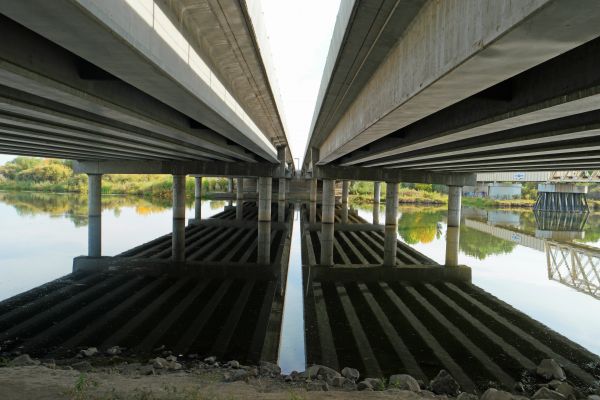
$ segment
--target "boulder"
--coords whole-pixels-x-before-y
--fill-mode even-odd
[[[532,397],[534,400],[540,399],[561,400],[565,400],[566,398],[562,394],[552,390],[546,387],[543,387],[538,390],[535,393]]]
[[[359,379],[360,375],[359,371],[358,370],[353,368],[346,367],[342,369],[341,374],[341,375],[350,380],[353,382],[355,382]]]
[[[318,375],[322,376],[323,380],[329,381],[335,378],[337,378],[341,377],[341,374],[335,370],[329,367],[325,366],[320,366],[319,370],[318,371]]]
[[[30,366],[39,365],[40,361],[32,359],[28,354],[24,354],[16,357],[8,363],[8,366],[13,367]]]
[[[208,356],[210,357],[206,357],[203,361],[208,364],[211,365],[215,363],[216,361],[216,357],[214,356]]]
[[[600,395],[599,395],[591,394],[593,395],[588,395],[587,400],[600,400]]]
[[[357,390],[362,391],[372,391],[374,390],[372,385],[371,384],[368,380],[363,380],[357,384]]]
[[[122,351],[120,347],[118,346],[112,346],[105,351],[107,355],[117,355],[121,354]]]
[[[554,388],[556,392],[557,392],[563,395],[566,399],[570,400],[574,400],[576,399],[576,395],[575,390],[571,385],[565,382],[562,382],[561,384]]]
[[[548,380],[553,379],[564,381],[566,377],[565,373],[561,366],[553,359],[544,359],[539,364],[536,369],[536,373],[541,376]]]
[[[385,386],[384,382],[380,379],[376,378],[367,378],[362,382],[366,382],[365,381],[369,383],[373,390],[377,391],[381,391],[385,390]]]
[[[150,360],[150,363],[154,369],[163,369],[167,368],[167,360],[164,360],[166,359],[160,357],[156,357],[156,358]]]
[[[229,382],[233,382],[237,381],[246,380],[248,377],[248,371],[247,371],[243,369],[237,369],[230,371],[225,374],[225,380]]]
[[[336,387],[343,387],[344,383],[346,380],[347,379],[342,376],[338,377],[334,377],[330,382],[331,386]]]
[[[315,380],[317,381],[311,381],[306,384],[306,390],[309,391],[328,391],[329,389],[328,385],[326,382]]]
[[[240,367],[240,363],[238,361],[234,360],[230,361],[229,360],[228,365],[229,367],[235,369],[239,369]]]
[[[461,392],[456,398],[456,400],[478,400],[478,398],[476,395],[469,393],[465,392]]]
[[[264,361],[260,361],[260,374],[263,375],[270,375],[272,376],[281,374],[281,368],[277,365],[276,364]]]
[[[98,349],[95,347],[89,347],[89,348],[81,350],[80,353],[83,356],[87,357],[91,357],[97,354],[98,353]]]
[[[405,374],[398,374],[392,375],[389,379],[388,384],[388,388],[396,388],[402,390],[408,390],[414,392],[420,392],[421,390],[420,386],[416,379],[409,375]]]
[[[480,398],[480,400],[513,400],[514,398],[512,394],[508,392],[495,389],[496,388],[489,388],[484,392]]]
[[[460,386],[456,381],[447,371],[442,369],[435,378],[431,380],[430,385],[432,390],[435,394],[442,395],[457,396],[460,390]]]

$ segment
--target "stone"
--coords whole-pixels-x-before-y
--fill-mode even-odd
[[[11,367],[31,366],[38,365],[39,365],[40,361],[32,359],[28,354],[24,354],[16,357],[7,364]]]
[[[81,361],[71,365],[73,369],[74,369],[81,372],[89,372],[93,370],[93,368],[91,364],[87,361]]]
[[[575,400],[576,396],[575,389],[569,384],[565,382],[561,382],[558,386],[554,388],[556,392],[557,392],[563,395],[566,399],[571,400]]]
[[[431,388],[434,393],[440,395],[446,394],[444,395],[455,396],[459,394],[460,388],[459,384],[456,381],[447,371],[442,369],[434,379],[430,383]]]
[[[525,387],[523,383],[519,381],[520,382],[516,382],[513,387],[513,391],[520,393],[524,393],[525,391]]]
[[[390,377],[388,383],[388,388],[396,388],[402,390],[407,390],[418,393],[421,389],[419,384],[416,379],[409,375],[405,374],[395,374]]]
[[[587,400],[600,400],[600,395],[599,395],[591,394],[593,395],[588,395]]]
[[[552,379],[556,379],[562,381],[566,380],[566,376],[564,371],[560,365],[553,359],[544,359],[539,364],[536,369],[536,373],[541,376],[548,380]]]
[[[206,357],[203,361],[208,364],[211,365],[215,363],[216,361],[216,357],[214,356],[208,356],[210,357]]]
[[[154,367],[151,365],[143,365],[139,367],[138,371],[140,375],[153,375],[155,374]]]
[[[239,369],[240,367],[240,363],[238,361],[234,360],[228,362],[228,366],[234,369]]]
[[[350,380],[353,382],[355,382],[359,379],[360,375],[359,371],[356,369],[348,367],[342,368],[341,375]]]
[[[480,398],[480,400],[513,400],[513,396],[511,393],[504,391],[498,390],[494,388],[489,388],[484,392]]]
[[[113,346],[106,349],[105,353],[112,356],[121,354],[122,351],[120,347],[118,346]]]
[[[377,391],[381,391],[385,390],[385,386],[384,382],[380,379],[376,378],[367,378],[362,382],[366,381],[369,383],[373,390]]]
[[[461,392],[456,398],[456,400],[478,400],[478,396],[475,395],[470,393],[465,392]]]
[[[326,382],[315,380],[317,381],[311,381],[306,384],[306,390],[309,391],[328,391],[329,389],[328,385]]]
[[[316,379],[319,373],[319,371],[321,367],[320,365],[313,365],[309,367],[308,367],[304,373],[305,378],[312,379]]]
[[[345,380],[348,379],[341,376],[340,377],[336,377],[331,380],[330,384],[334,387],[343,387]]]
[[[290,383],[288,382],[293,382],[294,380],[293,376],[291,375],[285,375],[284,377],[284,381]]]
[[[373,388],[370,382],[366,380],[363,380],[357,384],[357,390],[362,391],[373,391]]]
[[[241,381],[247,379],[249,374],[247,370],[241,369],[237,369],[227,372],[225,375],[225,380],[229,382]]]
[[[561,400],[565,400],[566,398],[562,394],[545,387],[543,387],[536,391],[535,393],[532,397],[532,399],[540,399]]]
[[[264,361],[260,361],[260,374],[263,375],[280,375],[281,373],[281,368],[277,365],[276,364]]]
[[[82,355],[86,357],[91,357],[97,354],[98,353],[98,349],[95,347],[89,347],[89,348],[81,350],[80,353]]]
[[[318,374],[319,375],[323,377],[321,378],[327,381],[331,380],[335,378],[341,377],[341,374],[335,370],[329,367],[325,366],[320,366]]]
[[[171,362],[175,362],[177,361],[177,357],[172,355],[170,355],[166,357],[166,361]]]
[[[421,394],[422,397],[434,398],[437,396],[434,393],[428,390],[422,390],[420,394]]]
[[[149,361],[155,369],[162,369],[166,368],[167,362],[164,358],[158,357],[155,358]]]

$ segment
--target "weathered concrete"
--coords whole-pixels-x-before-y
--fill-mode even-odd
[[[243,213],[244,191],[244,179],[242,178],[237,178],[237,183],[236,204],[236,219],[239,220],[243,219]]]
[[[88,257],[101,257],[101,215],[102,211],[101,202],[101,187],[102,175],[98,174],[88,174]]]
[[[185,181],[186,175],[173,175],[173,221],[172,244],[172,260],[176,262],[183,261],[185,260]]]
[[[322,208],[321,219],[322,228],[321,235],[321,265],[333,265],[333,240],[335,216],[335,180],[323,180]]]
[[[454,267],[458,265],[459,243],[460,224],[461,216],[461,202],[462,188],[458,186],[449,186],[448,201],[447,229],[446,238],[446,249],[445,266]]]
[[[316,222],[317,192],[317,186],[318,184],[317,179],[313,178],[310,179],[309,212],[309,220],[312,224]]]
[[[194,216],[196,220],[200,220],[202,219],[201,210],[202,188],[202,177],[195,177],[194,179],[195,187],[194,194],[195,208],[195,212]]]
[[[270,264],[271,244],[271,221],[258,220],[258,236],[257,241],[258,245],[257,254],[257,262],[260,264]],[[260,214],[260,208],[259,210],[259,216]]]
[[[267,221],[271,221],[271,211],[272,189],[272,178],[268,177],[259,177],[258,180],[258,190],[259,194],[258,205],[258,222]]]
[[[385,229],[384,252],[383,265],[389,267],[395,266],[396,261],[397,239],[398,199],[398,183],[386,182],[386,206]]]

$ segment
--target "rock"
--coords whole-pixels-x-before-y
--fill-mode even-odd
[[[238,369],[227,372],[225,376],[225,380],[229,382],[233,382],[237,381],[246,380],[248,376],[249,375],[247,370],[242,369]]]
[[[316,380],[318,381],[312,381],[307,383],[306,386],[306,390],[309,391],[328,391],[329,389],[328,385],[326,382],[320,381]]]
[[[140,375],[154,375],[155,373],[153,366],[149,365],[142,365],[144,366],[140,366],[138,370]]]
[[[118,346],[113,346],[106,349],[105,353],[112,356],[121,354],[122,351],[120,347]]]
[[[357,384],[357,390],[362,391],[373,391],[373,388],[370,382],[366,380],[363,380]]]
[[[369,383],[373,390],[377,391],[381,391],[385,390],[385,386],[384,382],[380,379],[376,378],[367,378],[362,382],[366,381]]]
[[[562,382],[561,384],[554,388],[556,392],[557,392],[563,395],[566,399],[571,400],[575,400],[576,397],[575,390],[571,385],[565,382]]]
[[[341,374],[335,370],[329,367],[324,366],[320,366],[318,373],[318,375],[322,376],[322,379],[329,381],[335,378],[341,377]]]
[[[55,360],[51,359],[49,360],[47,360],[41,364],[44,366],[51,369],[55,369],[56,367],[56,365]]]
[[[270,375],[272,376],[281,374],[281,368],[277,365],[276,364],[264,361],[260,361],[260,374],[263,375]]]
[[[208,364],[211,365],[215,363],[216,362],[216,358],[215,356],[212,356],[205,358],[203,361]]]
[[[238,361],[234,360],[228,362],[228,366],[234,369],[239,369],[240,367],[240,363]]]
[[[355,382],[359,379],[360,375],[359,371],[358,370],[353,368],[346,367],[342,369],[341,374],[341,375],[350,380],[353,382]]]
[[[552,379],[556,379],[562,381],[564,381],[566,378],[564,371],[557,362],[553,359],[543,359],[536,369],[536,373],[541,376],[548,380]]]
[[[293,382],[294,380],[293,376],[291,375],[285,375],[284,377],[284,381],[290,383],[288,382]]]
[[[600,395],[599,395],[591,394],[593,395],[588,395],[587,400],[600,400]]]
[[[422,390],[420,394],[421,394],[422,397],[435,398],[436,398],[436,395],[432,392],[428,390]]]
[[[523,393],[525,392],[525,387],[523,383],[519,381],[514,384],[513,389],[514,392]]]
[[[74,369],[81,372],[89,372],[93,370],[93,368],[91,364],[87,361],[82,361],[71,365],[73,369]]]
[[[13,367],[29,366],[38,365],[40,364],[40,361],[32,359],[31,358],[28,354],[24,354],[16,357],[8,363],[8,366]]]
[[[172,355],[170,355],[166,357],[166,361],[169,362],[175,362],[177,361],[177,357]]]
[[[390,376],[388,384],[388,388],[396,388],[402,390],[408,390],[414,392],[420,392],[421,390],[420,386],[416,379],[409,375],[405,374],[397,374]]]
[[[478,398],[476,395],[465,392],[461,392],[456,398],[456,400],[478,400]]]
[[[447,371],[442,369],[434,379],[430,383],[431,388],[434,393],[439,395],[443,394],[451,396],[455,396],[458,395],[460,388],[459,384],[454,379]]]
[[[319,371],[321,367],[320,365],[312,365],[306,369],[303,374],[304,377],[310,379],[316,379],[319,373]]]
[[[91,357],[98,353],[98,349],[95,347],[89,347],[89,348],[81,350],[80,353],[82,355],[86,357]]]
[[[155,358],[150,360],[150,362],[153,368],[158,369],[162,369],[166,368],[167,361],[164,358],[158,357]]]
[[[331,380],[330,384],[334,387],[343,387],[345,380],[348,379],[341,376],[340,377],[336,377]]]
[[[513,400],[513,396],[512,394],[505,391],[498,390],[494,388],[489,388],[484,392],[480,398],[480,400]]]
[[[565,400],[566,398],[562,394],[545,387],[543,387],[536,391],[535,393],[532,397],[532,399],[540,399],[561,400]]]
[[[172,361],[168,361],[166,366],[168,370],[180,370],[183,368],[182,364]]]

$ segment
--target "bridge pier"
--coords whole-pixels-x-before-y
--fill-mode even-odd
[[[196,176],[194,179],[194,218],[192,218],[187,222],[190,224],[199,224],[202,218],[201,213],[201,208],[202,186],[202,177]]]
[[[381,182],[377,181],[374,182],[373,213],[373,224],[379,224],[380,201],[381,189]]]
[[[236,219],[238,220],[242,220],[243,218],[243,213],[244,191],[244,178],[237,178],[237,182],[236,205]]]
[[[386,182],[386,204],[385,225],[384,250],[383,265],[386,266],[391,267],[395,266],[396,262],[397,238],[398,200],[398,183],[394,182]]]
[[[172,257],[173,261],[185,261],[185,185],[186,175],[173,175],[173,221],[172,244]]]
[[[88,257],[101,257],[101,188],[102,174],[88,174]]]
[[[349,185],[350,181],[346,180],[342,180],[342,192],[341,203],[342,207],[341,220],[342,223],[347,223],[348,221],[348,205],[349,189]]]
[[[333,238],[335,218],[335,180],[325,179],[323,180],[322,199],[322,208],[321,223],[322,227],[321,238],[321,257],[320,264],[330,266],[334,265],[333,254],[333,250],[334,242]]]
[[[271,209],[272,191],[272,177],[258,177],[258,192],[259,196],[258,201],[258,239],[257,262],[261,264],[270,264],[270,242]]]
[[[228,192],[229,196],[228,205],[230,207],[232,207],[233,197],[233,187],[234,185],[233,178],[228,178]]]
[[[461,213],[461,204],[462,186],[449,186],[448,201],[447,229],[446,238],[446,244],[445,265],[451,267],[458,266],[459,242],[459,236]]]
[[[534,206],[535,211],[565,212],[578,213],[590,212],[587,202],[586,195],[588,186],[578,186],[573,183],[545,183],[538,185],[538,197]]]
[[[311,223],[315,223],[316,221],[317,190],[318,184],[317,179],[311,177],[310,182],[309,207],[309,222]]]

